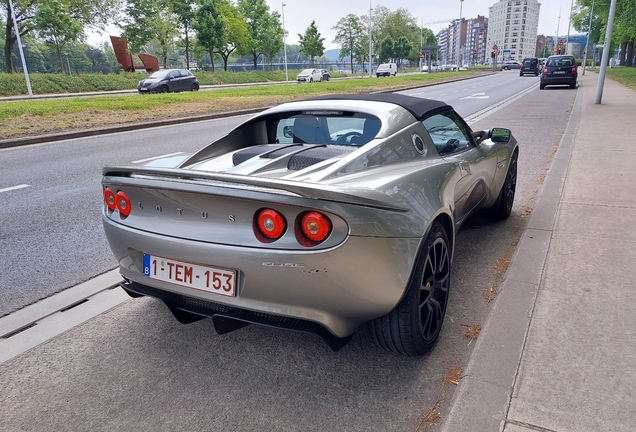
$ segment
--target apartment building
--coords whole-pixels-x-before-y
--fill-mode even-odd
[[[522,61],[524,57],[534,57],[536,54],[539,17],[541,4],[536,0],[501,0],[489,8],[487,45],[491,51],[495,45],[497,49],[497,62],[512,60]]]

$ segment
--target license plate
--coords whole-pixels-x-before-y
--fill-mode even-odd
[[[566,74],[566,71],[555,71],[554,74]]]
[[[235,271],[225,269],[211,266],[189,263],[148,254],[144,254],[143,267],[143,272],[144,276],[157,280],[174,284],[180,286],[221,295],[231,297],[235,296],[235,287],[236,275]]]

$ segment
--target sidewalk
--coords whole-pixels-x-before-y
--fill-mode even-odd
[[[590,72],[579,78],[579,89],[571,118],[493,309],[475,348],[450,407],[450,413],[441,429],[448,432],[467,431],[543,432],[636,431],[636,264],[636,147],[633,143],[636,132],[636,92],[608,79],[605,83],[601,106],[594,104],[598,75]]]

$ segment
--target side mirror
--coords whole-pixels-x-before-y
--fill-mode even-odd
[[[511,132],[509,129],[501,128],[492,128],[489,133],[489,137],[493,142],[502,143],[508,143],[510,140],[511,136]]]
[[[284,126],[283,130],[283,134],[285,138],[293,138],[293,127],[291,126]]]

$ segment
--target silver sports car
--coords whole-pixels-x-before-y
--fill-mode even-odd
[[[454,240],[458,228],[475,211],[486,209],[496,220],[509,217],[515,195],[518,147],[508,128],[473,132],[449,104],[395,94],[328,96],[283,104],[262,112],[193,155],[169,158],[143,167],[106,167],[103,171],[103,221],[106,235],[124,278],[123,288],[133,297],[152,296],[162,300],[180,322],[186,323],[210,316],[220,335],[251,323],[315,333],[321,336],[334,351],[343,347],[361,324],[367,324],[374,341],[387,350],[413,356],[428,352],[440,334],[449,297]]]

